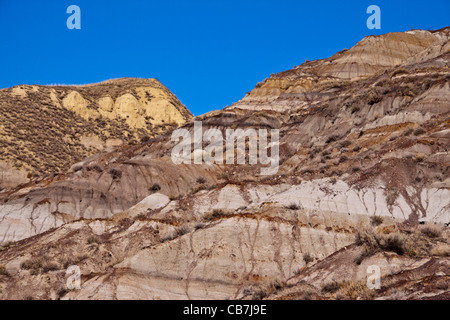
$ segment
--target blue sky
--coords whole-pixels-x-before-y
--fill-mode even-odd
[[[237,0],[171,0],[159,1],[129,0],[125,1],[83,0],[26,1],[12,0],[0,0],[0,88],[23,84],[86,84],[121,77],[157,78],[165,85],[196,115],[232,104],[241,98],[259,82],[273,73],[289,69],[308,60],[325,58],[344,48],[350,47],[367,35],[414,29],[438,29],[450,25],[450,0],[409,1],[363,1]],[[373,3],[381,8],[381,30],[370,30],[366,27],[367,7]],[[78,5],[81,10],[81,30],[69,30],[66,26],[67,15],[66,10],[69,5]]]

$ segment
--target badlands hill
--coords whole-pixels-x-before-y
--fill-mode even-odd
[[[276,175],[260,175],[260,165],[174,164],[170,156],[174,145],[169,131],[145,143],[123,146],[111,152],[97,154],[76,164],[76,169],[57,176],[38,179],[0,193],[0,241],[4,242],[0,256],[0,297],[4,299],[225,299],[449,299],[450,261],[449,231],[450,213],[450,76],[450,27],[433,32],[420,30],[367,37],[350,49],[323,60],[307,62],[293,69],[272,75],[233,106],[195,118],[202,121],[203,129],[280,129],[280,166]],[[70,265],[80,266],[82,285],[80,290],[67,290],[65,269]],[[373,291],[366,287],[367,267],[375,264],[381,268],[381,288]],[[193,122],[182,127],[193,132]]]
[[[0,189],[13,186],[47,174],[55,174],[67,171],[71,165],[93,154],[118,146],[152,138],[159,134],[184,123],[192,117],[190,113],[173,94],[156,79],[137,79],[123,78],[90,85],[76,86],[51,86],[23,85],[0,90]]]

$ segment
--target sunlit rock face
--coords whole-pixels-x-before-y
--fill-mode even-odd
[[[0,188],[6,187],[10,188],[45,175],[65,172],[75,163],[98,152],[110,150],[115,147],[153,138],[190,120],[192,115],[170,91],[155,79],[122,78],[103,82],[97,84],[68,86],[62,85],[37,86],[22,85],[7,89],[0,90],[0,132],[2,136],[0,143],[0,169],[2,173],[0,177]]]
[[[420,30],[365,38],[356,45],[327,59],[307,62],[298,67],[271,76],[234,105],[194,118],[201,122],[204,129],[279,129],[279,167],[277,173],[269,176],[261,174],[262,164],[175,164],[172,160],[172,151],[177,142],[172,140],[170,130],[142,143],[129,144],[75,161],[70,171],[53,176],[42,177],[0,192],[0,239],[4,244],[0,257],[0,263],[9,276],[0,275],[2,299],[258,299],[344,299],[406,299],[449,298],[443,282],[448,281],[450,202],[449,152],[450,138],[450,73],[449,28],[431,32]],[[87,91],[90,86],[74,87],[60,96],[57,90],[50,97],[86,120],[96,112],[106,119],[131,114],[123,123],[139,130],[142,117],[150,115],[154,120],[166,118],[193,134],[194,124],[181,109],[164,106],[155,111],[142,100],[149,85],[142,84],[133,92],[95,96],[97,108],[89,108]],[[82,275],[81,290],[64,291],[65,269],[69,263],[79,265]],[[383,290],[367,292],[365,284],[368,266],[378,265],[383,275]],[[22,100],[38,89],[16,87],[13,94]],[[329,282],[338,282],[338,287],[326,289]],[[236,154],[247,151],[245,147],[235,150]],[[95,139],[86,139],[94,148]],[[189,158],[196,157],[192,148]],[[177,119],[175,108],[182,116]]]

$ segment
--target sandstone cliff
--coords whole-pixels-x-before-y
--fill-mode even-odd
[[[13,186],[47,174],[65,173],[74,163],[94,154],[125,144],[152,138],[159,134],[184,123],[192,117],[190,113],[173,94],[156,79],[140,79],[122,78],[91,85],[75,86],[53,86],[23,85],[0,90],[0,185],[0,189]]]

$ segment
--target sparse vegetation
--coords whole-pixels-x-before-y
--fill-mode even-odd
[[[373,255],[378,252],[393,252],[399,255],[406,255],[412,257],[421,256],[430,254],[430,246],[428,242],[414,232],[404,233],[398,231],[385,234],[384,233],[378,234],[371,229],[366,229],[357,233],[355,241],[356,245],[364,247],[363,251],[360,256],[355,259],[356,264],[360,264],[365,259]]]
[[[414,131],[414,135],[417,136],[422,135],[426,133],[426,130],[420,127],[415,130]]]
[[[119,170],[114,168],[112,168],[109,170],[109,174],[112,176],[113,180],[117,180],[121,178],[122,176],[122,171]]]
[[[369,300],[373,299],[374,295],[373,291],[369,289],[364,281],[344,281],[340,282],[334,281],[330,281],[332,282],[325,283],[322,288],[321,292],[328,295],[335,294],[337,299],[358,299]]]
[[[424,162],[422,161],[426,158],[425,155],[418,155],[415,157],[415,161],[418,162]]]
[[[172,231],[167,233],[166,235],[160,238],[160,242],[165,242],[170,241],[176,239],[176,238],[188,233],[191,231],[189,227],[187,225],[183,225],[179,227],[178,227]]]
[[[342,163],[348,160],[348,157],[344,155],[342,155],[339,159],[339,163]]]
[[[419,231],[424,235],[431,239],[437,238],[441,237],[441,228],[438,227],[438,226],[430,224],[427,224],[427,225],[420,227]]]
[[[96,244],[100,244],[101,242],[100,238],[97,236],[89,236],[86,241],[87,241],[88,246],[89,245]]]
[[[33,258],[35,259],[29,259],[21,263],[20,267],[24,270],[38,270],[43,267],[43,263],[42,259],[38,258]]]
[[[143,213],[139,213],[139,214],[135,216],[135,220],[138,220],[143,221],[147,219],[148,217],[147,215]]]
[[[306,265],[309,263],[314,261],[314,260],[313,256],[309,253],[304,253],[303,255],[303,259]]]
[[[326,143],[327,144],[328,144],[335,141],[340,137],[337,136],[331,136],[327,138]]]
[[[356,166],[352,168],[352,173],[355,173],[360,171],[362,169],[360,167]]]
[[[222,209],[214,209],[209,213],[207,214],[202,218],[206,221],[212,221],[226,216],[230,216],[232,213],[226,211]]]
[[[261,300],[271,294],[277,291],[286,286],[286,282],[279,280],[274,280],[261,285],[257,290],[253,292],[252,299],[255,300]]]
[[[380,216],[371,216],[370,219],[372,225],[377,226],[381,225],[382,224],[384,219]]]
[[[89,258],[88,255],[79,255],[79,256],[64,258],[66,259],[61,259],[60,261],[64,269],[68,269],[67,268],[72,265],[76,265],[85,260]]]
[[[58,288],[57,294],[58,298],[61,298],[62,297],[68,292],[66,288],[62,287],[59,290]]]
[[[204,190],[208,188],[209,187],[205,184],[199,184],[199,185],[193,188],[192,190],[192,194],[194,194],[202,190]]]
[[[358,113],[356,112],[360,111],[360,107],[358,106],[354,106],[351,111],[351,114]]]
[[[156,192],[160,190],[161,190],[161,188],[159,184],[158,183],[154,183],[149,189],[149,191]]]
[[[206,179],[203,177],[198,177],[196,180],[197,183],[200,184],[204,184],[206,183]]]
[[[323,293],[334,293],[340,289],[340,285],[339,283],[335,281],[331,281],[331,282],[326,283],[322,286],[321,291]]]
[[[404,133],[405,136],[407,136],[411,135],[414,131],[414,130],[410,128],[411,129],[406,130]]]

